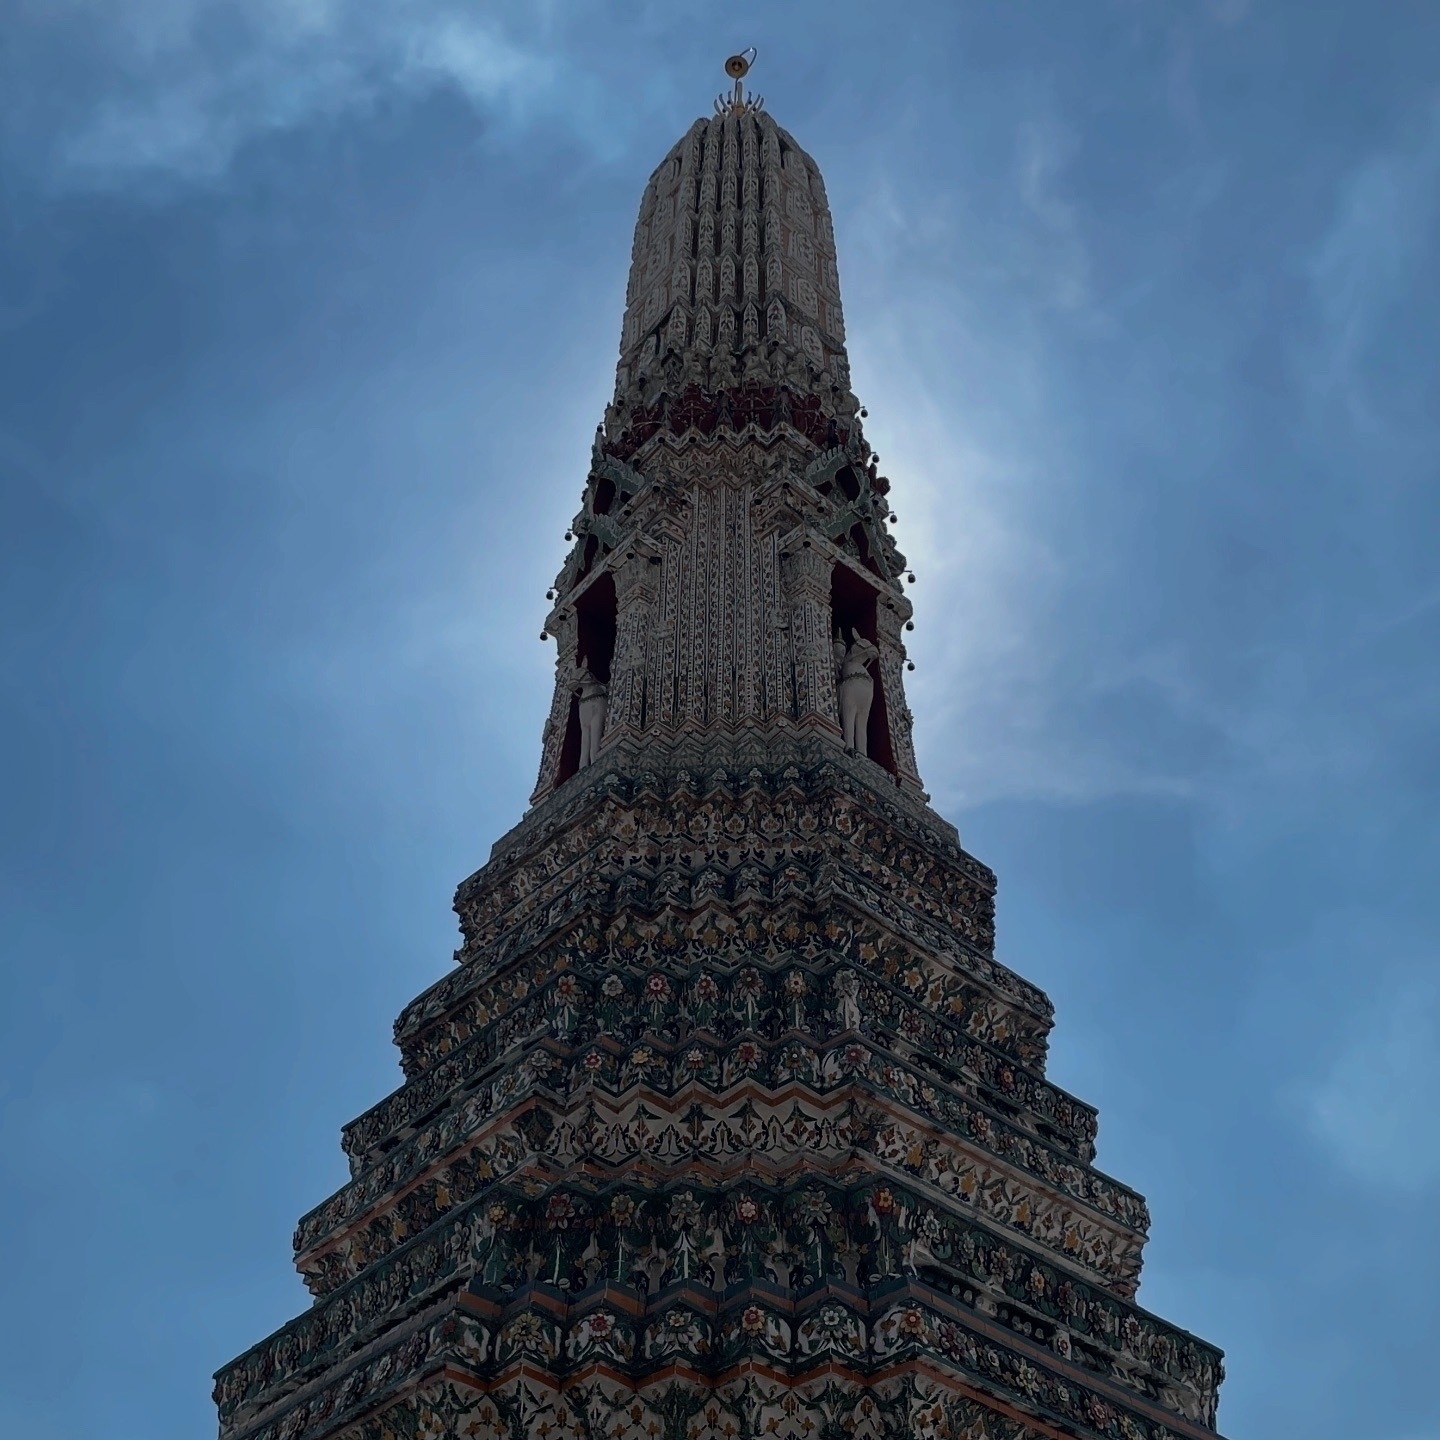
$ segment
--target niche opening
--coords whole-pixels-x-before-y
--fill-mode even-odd
[[[877,596],[875,589],[846,565],[836,564],[832,571],[831,604],[833,627],[847,646],[858,636],[879,646],[876,616]],[[892,746],[885,690],[878,661],[871,666],[874,688],[866,735],[868,757],[894,775],[898,775]]]
[[[613,576],[607,571],[596,579],[579,598],[576,605],[577,639],[574,663],[589,669],[600,682],[609,686],[616,639],[617,600]],[[580,745],[579,698],[572,693],[570,697],[566,727],[555,784],[562,783],[579,771]],[[568,683],[568,676],[562,668],[562,683]]]

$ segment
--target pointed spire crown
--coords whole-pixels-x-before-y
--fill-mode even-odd
[[[635,232],[610,433],[625,429],[635,411],[653,403],[662,390],[674,394],[692,384],[712,394],[751,380],[816,399],[831,418],[850,421],[859,408],[850,386],[833,227],[823,180],[816,162],[743,90],[737,75],[735,95],[718,99],[716,116],[698,119],[655,170],[645,190]]]

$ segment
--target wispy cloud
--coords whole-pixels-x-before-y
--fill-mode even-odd
[[[1433,1100],[1440,1087],[1440,983],[1434,975],[1420,975],[1389,985],[1368,1011],[1362,1012],[1323,1079],[1308,1093],[1305,1113],[1313,1134],[1340,1165],[1362,1181],[1416,1192],[1440,1181],[1440,1126]]]
[[[864,188],[864,207],[840,219],[850,254],[863,257],[861,273],[877,293],[851,289],[851,348],[861,392],[875,413],[869,429],[897,483],[898,539],[920,578],[913,648],[919,668],[910,681],[922,766],[943,807],[1017,798],[1081,801],[1117,794],[1191,794],[1195,745],[1223,745],[1224,718],[1179,649],[1111,642],[1078,656],[1070,604],[1096,558],[1061,518],[1071,494],[1094,484],[1067,438],[1047,347],[1057,324],[1103,331],[1110,322],[1091,285],[1082,213],[1065,192],[1066,168],[1077,149],[1073,136],[1042,113],[1018,128],[1009,196],[977,216],[973,196],[902,193],[879,172]],[[1166,732],[1166,743],[1137,748],[1112,720],[1117,705]]]
[[[1018,139],[1018,188],[1028,212],[1039,222],[1040,232],[1048,241],[1043,266],[1037,267],[1034,277],[1039,293],[1048,297],[1051,303],[1067,311],[1085,308],[1090,301],[1089,256],[1081,236],[1075,204],[1064,195],[1062,182],[1066,167],[1077,151],[1078,138],[1052,120],[1033,120],[1022,127]]]
[[[1332,222],[1308,259],[1307,270],[1321,324],[1317,341],[1301,354],[1302,371],[1320,402],[1328,407],[1338,402],[1354,424],[1372,437],[1390,427],[1382,415],[1387,407],[1367,373],[1385,324],[1403,307],[1419,269],[1431,256],[1440,201],[1440,104],[1438,100],[1422,115],[1405,138],[1366,159],[1342,182]]]
[[[417,96],[448,87],[500,123],[524,124],[539,115],[582,108],[586,88],[546,36],[546,8],[446,0],[25,0],[10,22],[11,145],[31,148],[30,162],[47,168],[52,185],[108,188],[149,173],[196,181],[222,174],[240,148],[256,137],[374,105],[383,96]],[[36,94],[27,78],[49,68],[48,93]],[[65,63],[29,64],[43,55]]]
[[[1131,235],[1123,267],[1097,268],[1095,214],[1086,203],[1083,136],[1042,95],[1016,128],[1006,186],[975,194],[910,187],[877,163],[856,212],[841,216],[856,385],[875,413],[869,428],[896,483],[902,545],[920,573],[913,687],[924,769],[944,805],[1026,797],[1077,802],[1112,796],[1184,797],[1227,826],[1253,811],[1256,794],[1284,791],[1305,803],[1374,769],[1381,718],[1399,747],[1416,728],[1414,686],[1393,699],[1369,693],[1349,650],[1349,615],[1322,629],[1312,624],[1313,599],[1294,590],[1296,529],[1273,504],[1269,475],[1241,482],[1251,462],[1243,406],[1228,387],[1239,357],[1253,350],[1246,311],[1177,312],[1133,302],[1152,282],[1171,293],[1196,260],[1191,221],[1226,192],[1227,162],[1202,158],[1187,175],[1182,224],[1171,224],[1169,192],[1159,221]],[[1322,333],[1306,361],[1305,394],[1324,380],[1347,389],[1388,310],[1404,298],[1433,231],[1440,123],[1425,123],[1402,146],[1379,154],[1344,183],[1334,223],[1311,251],[1310,276]],[[1314,425],[1296,427],[1294,451],[1328,458],[1332,401]],[[1229,473],[1216,492],[1230,508],[1224,525],[1195,528],[1196,497]],[[1424,614],[1434,587],[1395,597],[1396,615]],[[1242,536],[1254,564],[1226,568],[1225,535]],[[1377,511],[1373,530],[1352,526],[1351,537],[1381,547],[1389,520]],[[1079,356],[1106,370],[1095,380],[1077,365]]]

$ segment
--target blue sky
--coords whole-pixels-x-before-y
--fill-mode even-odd
[[[521,4],[431,0],[0,0],[0,1222],[0,1434],[163,1440],[209,1433],[209,1372],[304,1305],[288,1256],[293,1221],[343,1179],[337,1129],[396,1084],[391,1017],[450,963],[452,890],[522,811],[536,765],[551,661],[537,634],[613,371],[633,215],[650,169],[721,86],[724,55],[757,44],[756,89],[824,169],[835,213],[854,372],[918,575],[913,703],[923,773],[970,847],[1000,873],[1000,954],[1056,1000],[1052,1075],[1101,1107],[1100,1164],[1148,1194],[1156,1217],[1141,1300],[1229,1351],[1221,1427],[1237,1440],[1440,1440],[1434,1369],[1440,1173],[1439,489],[1440,9],[1428,0],[947,0],[943,3]]]

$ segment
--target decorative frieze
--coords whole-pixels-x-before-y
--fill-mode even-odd
[[[496,1304],[489,1286],[439,1305],[384,1348],[366,1347],[322,1384],[284,1383],[238,1388],[248,1369],[223,1377],[216,1390],[228,1434],[256,1440],[299,1440],[348,1410],[355,1419],[424,1374],[447,1373],[473,1391],[467,1429],[434,1430],[431,1435],[510,1434],[515,1419],[538,1427],[521,1433],[545,1434],[543,1415],[557,1402],[593,1416],[598,1396],[625,1396],[626,1406],[605,1407],[622,1425],[601,1433],[643,1436],[635,1420],[652,1412],[644,1397],[659,1390],[697,1415],[732,1413],[737,1374],[749,1376],[738,1398],[758,1384],[784,1417],[814,1413],[804,1401],[820,1399],[831,1414],[878,1408],[898,1378],[912,1396],[928,1396],[924,1409],[905,1411],[918,1429],[865,1433],[953,1435],[924,1425],[947,1417],[946,1385],[983,1383],[1003,1409],[973,1410],[988,1423],[974,1434],[990,1439],[999,1420],[1025,1417],[1048,1435],[1116,1436],[1118,1440],[1174,1440],[1206,1434],[1219,1376],[1218,1357],[1183,1339],[1196,1380],[1176,1384],[1158,1370],[1148,1371],[1165,1401],[1127,1389],[1104,1371],[1077,1364],[1063,1331],[1023,1323],[1009,1327],[920,1281],[898,1277],[869,1296],[842,1282],[823,1282],[793,1301],[751,1276],[720,1295],[680,1278],[650,1299],[632,1286],[602,1282],[572,1299],[540,1281],[512,1288],[513,1302]],[[523,1375],[520,1408],[507,1416],[504,1399]],[[685,1195],[671,1198],[670,1210],[685,1213]],[[729,1217],[697,1218],[700,1224],[726,1224]],[[565,1210],[566,1198],[550,1196],[550,1207]],[[742,1195],[731,1212],[752,1203]],[[751,1433],[787,1433],[773,1427]]]
[[[586,1007],[595,998],[595,975],[630,971],[643,978],[660,965],[687,1001],[667,1022],[659,1038],[678,1044],[692,1031],[710,1032],[727,1043],[744,1033],[754,1009],[738,980],[752,964],[770,989],[788,961],[824,953],[855,968],[835,970],[827,1012],[815,1015],[815,1030],[827,1036],[849,1028],[852,1009],[865,1032],[888,1032],[916,1066],[1031,1120],[1036,1132],[1083,1161],[1092,1158],[1096,1123],[1094,1110],[1034,1073],[1044,1054],[1014,1040],[1014,1014],[956,972],[935,966],[895,937],[843,918],[822,923],[795,911],[767,928],[772,941],[794,925],[799,944],[770,945],[728,955],[722,947],[722,911],[693,916],[678,933],[642,916],[616,917],[600,928],[588,923],[525,962],[467,993],[416,1041],[426,1048],[411,1051],[416,1074],[401,1090],[344,1129],[344,1148],[356,1163],[466,1089],[497,1058],[523,1042],[552,1034],[585,1041],[603,1032],[612,1009],[624,1020],[610,1031],[624,1044],[657,1037],[646,1011],[621,1005],[584,1008],[579,1025],[558,997],[566,986],[580,994]],[[676,952],[701,965],[684,969],[674,966]]]

